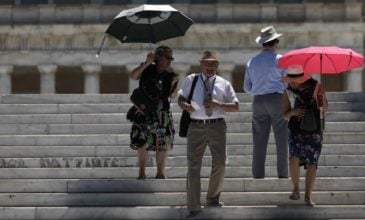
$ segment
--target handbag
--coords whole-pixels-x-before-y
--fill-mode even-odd
[[[190,118],[190,114],[188,111],[184,110],[183,110],[181,115],[179,127],[179,136],[182,137],[187,137],[187,133],[189,125],[191,120]],[[195,86],[198,79],[199,75],[195,75],[192,83],[192,87],[191,87],[187,102],[190,104]]]

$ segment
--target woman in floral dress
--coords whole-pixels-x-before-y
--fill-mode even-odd
[[[300,165],[304,165],[307,170],[305,178],[305,195],[304,201],[307,206],[313,206],[316,204],[311,200],[311,195],[316,176],[316,172],[322,147],[324,120],[323,114],[327,111],[328,105],[325,93],[320,84],[309,76],[305,75],[301,66],[295,65],[287,69],[287,76],[283,77],[283,81],[290,84],[284,93],[283,98],[283,111],[284,117],[288,120],[289,132],[288,142],[289,148],[289,165],[293,187],[293,191],[289,198],[293,200],[300,199],[299,181],[300,173]]]
[[[135,80],[139,80],[139,87],[132,94],[131,99],[134,104],[134,111],[128,113],[129,119],[133,122],[130,135],[131,141],[131,148],[138,151],[139,167],[139,174],[138,179],[146,179],[145,169],[148,156],[148,151],[156,151],[156,156],[157,170],[156,179],[166,179],[165,171],[167,156],[167,151],[172,150],[175,131],[173,124],[172,115],[170,111],[170,99],[176,96],[177,92],[177,84],[178,78],[176,74],[168,70],[173,60],[171,48],[164,46],[157,47],[154,53],[148,53],[146,61],[136,68],[131,73],[131,78]]]

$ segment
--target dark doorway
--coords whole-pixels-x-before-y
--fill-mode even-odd
[[[56,83],[56,93],[65,93],[69,94],[76,93],[84,93],[84,74],[81,68],[82,67],[70,66],[59,66],[55,77]]]
[[[129,75],[125,67],[115,66],[104,66],[100,75],[100,93],[128,93],[129,89]]]
[[[14,71],[11,75],[11,88],[13,94],[39,94],[40,92],[40,74],[35,66],[16,66],[15,68],[14,66]]]

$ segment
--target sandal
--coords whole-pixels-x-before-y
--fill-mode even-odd
[[[146,177],[145,175],[139,175],[137,179],[139,180],[143,180],[147,178]]]
[[[305,205],[307,206],[314,207],[315,205],[315,203],[310,199],[312,198],[307,197],[303,200],[305,201]]]
[[[291,195],[290,194],[289,199],[294,200],[299,200],[300,198],[300,192],[298,191],[293,191]]]

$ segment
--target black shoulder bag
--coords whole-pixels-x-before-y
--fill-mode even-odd
[[[189,125],[191,119],[190,118],[190,114],[188,111],[184,110],[183,109],[180,120],[179,132],[179,136],[182,137],[187,137],[187,133]],[[193,94],[194,89],[198,79],[199,75],[197,75],[199,74],[195,75],[192,83],[192,87],[191,87],[187,102],[190,104]]]

